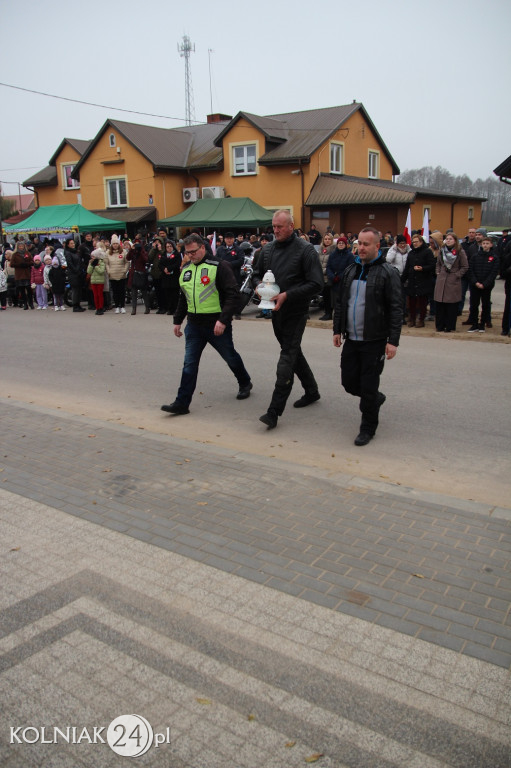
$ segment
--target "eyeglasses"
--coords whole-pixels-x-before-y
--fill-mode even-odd
[[[185,250],[185,254],[192,256],[193,255],[199,251],[203,246],[198,246],[198,247],[192,250]]]

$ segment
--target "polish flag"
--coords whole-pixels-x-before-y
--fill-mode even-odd
[[[411,209],[409,208],[407,216],[406,223],[403,234],[405,236],[407,244],[410,246],[411,244],[411,233],[412,229],[411,224]]]
[[[211,247],[213,255],[216,255],[216,232],[215,230],[211,243]]]
[[[430,235],[429,224],[429,220],[428,209],[425,209],[424,214],[422,233],[422,235],[426,244],[429,244]]]

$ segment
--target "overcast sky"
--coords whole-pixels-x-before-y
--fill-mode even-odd
[[[0,178],[4,194],[16,194],[18,185],[4,182],[21,182],[46,165],[63,138],[92,139],[108,117],[167,128],[185,124],[184,60],[176,50],[187,33],[196,47],[190,58],[196,120],[204,122],[210,110],[235,115],[240,109],[262,115],[349,104],[355,99],[363,103],[401,170],[439,164],[455,174],[486,178],[511,152],[511,3],[507,0],[429,0],[428,4],[402,0],[353,2],[296,0],[292,5],[263,0],[257,3],[229,0],[179,2],[169,0],[26,0],[17,3],[0,0],[0,26],[2,30],[0,82],[101,105],[105,108],[75,104],[1,86]],[[114,107],[176,118],[172,120],[116,111]]]

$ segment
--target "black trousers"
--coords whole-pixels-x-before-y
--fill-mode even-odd
[[[360,432],[365,432],[371,435],[375,434],[378,424],[378,417],[380,408],[378,394],[381,374],[384,369],[386,340],[368,341],[353,341],[347,338],[342,346],[341,361],[341,379],[343,387],[348,393],[361,398],[359,407],[362,414]]]
[[[479,304],[481,303],[482,307],[481,311],[480,324],[484,326],[485,322],[491,322],[491,296],[492,288],[479,289],[474,285],[471,286],[470,301],[470,306],[469,319],[473,325],[478,325]]]
[[[307,319],[306,313],[297,314],[286,313],[284,307],[276,312],[272,311],[272,321],[274,333],[281,347],[281,351],[277,366],[276,381],[270,405],[268,411],[278,416],[282,414],[292,389],[295,375],[297,376],[307,394],[314,394],[318,392],[318,385],[301,349],[301,342]]]
[[[436,321],[436,331],[455,331],[459,307],[459,302],[452,303],[436,302],[436,313],[435,317]]]
[[[112,290],[114,304],[116,308],[125,308],[126,288],[126,280],[124,277],[123,279],[117,280],[110,279],[110,283]]]

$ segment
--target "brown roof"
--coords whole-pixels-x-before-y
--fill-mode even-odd
[[[267,150],[259,159],[259,163],[263,165],[280,164],[300,160],[308,162],[311,155],[343,125],[350,116],[359,111],[377,138],[392,167],[394,176],[399,173],[399,168],[383,141],[372,121],[361,103],[354,102],[348,105],[271,115],[262,117],[246,112],[239,112],[216,138],[217,146],[221,144],[223,138],[237,121],[242,118],[246,119],[263,133],[267,142]]]
[[[131,123],[115,120],[107,120],[98,133],[75,167],[73,176],[78,176],[80,168],[100,138],[109,127],[114,128],[142,154],[156,169],[165,170],[185,170],[189,168],[214,167],[222,160],[222,152],[214,144],[215,138],[226,124],[222,122],[218,123],[168,129]]]
[[[321,174],[317,179],[306,201],[306,205],[346,205],[379,204],[409,204],[414,202],[416,194],[411,188],[406,190],[397,187],[404,185],[396,185],[388,181],[381,184],[375,184],[371,180],[355,177]]]
[[[66,143],[74,148],[81,157],[91,144],[90,140],[85,140],[64,138],[55,152],[50,159],[48,166],[39,171],[23,183],[23,186],[53,186],[58,183],[58,179],[56,167],[57,158]]]
[[[423,188],[407,185],[385,180],[374,180],[351,176],[328,174],[319,174],[306,202],[307,205],[346,205],[379,204],[408,204],[413,203],[418,195],[432,197],[444,197],[454,199],[464,199],[474,201],[481,201],[487,198],[470,195],[464,195],[427,188]]]
[[[129,222],[134,223],[138,223],[144,220],[149,219],[156,218],[156,210],[153,205],[149,207],[137,207],[108,209],[96,209],[92,210],[92,213],[117,221]]]
[[[58,182],[57,171],[54,166],[47,166],[22,183],[23,187],[42,186],[55,186]]]
[[[57,158],[66,143],[75,149],[78,154],[82,156],[89,146],[91,142],[87,140],[64,138],[50,160],[49,162],[49,166],[56,165]]]

